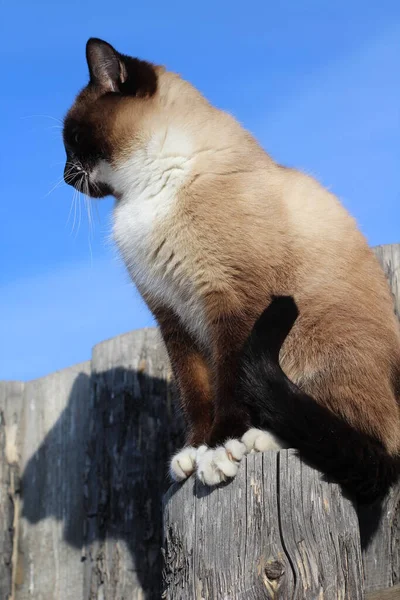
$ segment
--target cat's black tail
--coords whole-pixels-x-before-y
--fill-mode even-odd
[[[347,489],[360,502],[369,503],[383,496],[398,477],[400,462],[399,457],[390,456],[381,442],[355,429],[338,416],[319,404],[287,378],[279,364],[279,351],[298,316],[298,309],[292,297],[276,297],[257,321],[243,351],[240,367],[240,394],[251,413],[253,426],[268,429],[277,434],[292,447],[298,449],[304,458]]]

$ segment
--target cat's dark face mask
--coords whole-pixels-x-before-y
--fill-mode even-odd
[[[108,166],[116,162],[118,157],[123,151],[123,146],[129,144],[135,133],[134,120],[130,119],[130,125],[124,125],[123,117],[128,113],[132,115],[135,111],[135,103],[142,103],[155,95],[157,88],[157,79],[156,68],[149,63],[120,54],[109,44],[101,40],[91,38],[87,43],[86,54],[90,77],[89,83],[79,94],[64,120],[63,138],[66,154],[64,177],[65,182],[88,196],[99,198],[109,195],[118,195],[110,180]]]
[[[80,121],[72,116],[67,115],[64,125],[63,137],[66,154],[66,162],[64,170],[64,179],[66,183],[74,187],[79,191],[91,197],[100,198],[113,193],[111,187],[94,176],[101,161],[105,161],[110,159],[110,152],[107,146],[106,138],[102,139],[98,134],[95,127],[91,126],[90,123],[84,120]]]

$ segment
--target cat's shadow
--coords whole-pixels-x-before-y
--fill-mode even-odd
[[[22,475],[21,489],[23,502],[22,515],[31,523],[37,523],[50,517],[63,522],[63,535],[65,542],[78,549],[86,548],[85,565],[85,580],[89,582],[99,556],[108,554],[102,546],[120,541],[126,544],[132,559],[132,567],[143,590],[145,600],[159,599],[162,585],[162,499],[170,484],[168,476],[168,461],[173,452],[183,444],[183,421],[177,412],[173,389],[166,381],[131,370],[117,368],[91,377],[83,372],[77,375],[66,406],[57,421],[29,460]],[[363,513],[362,544],[367,545],[378,523],[379,506]],[[194,494],[198,499],[214,492],[215,488],[203,486],[192,478]],[[176,483],[170,490],[168,497],[172,497],[180,487]]]

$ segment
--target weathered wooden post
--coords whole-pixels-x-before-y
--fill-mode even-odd
[[[165,512],[165,597],[169,600],[203,599],[256,600],[277,598],[287,600],[291,598],[335,600],[342,598],[360,600],[364,598],[361,551],[357,515],[350,501],[343,497],[338,486],[325,482],[318,472],[302,463],[292,450],[247,456],[236,479],[228,485],[211,490],[192,480],[181,486],[173,486],[166,497]]]
[[[400,320],[400,243],[397,244],[392,244],[376,246],[373,249],[384,271],[389,283],[393,295],[395,312]]]
[[[393,600],[400,600],[400,481],[390,492],[380,507],[376,505],[359,509],[359,518],[361,533],[364,538],[370,531],[372,526],[378,525],[363,549],[363,559],[365,582],[365,588],[369,593],[368,600],[383,600],[387,598]],[[381,591],[388,588],[394,590],[394,585],[396,589],[395,595],[384,595]]]
[[[400,481],[391,491],[381,506],[374,506],[359,510],[359,517],[362,537],[368,533],[372,523],[378,522],[378,527],[363,550],[363,558],[366,590],[370,592],[367,600],[400,600]],[[395,311],[400,320],[400,244],[380,245],[373,249],[381,264],[388,280],[393,294]],[[393,593],[390,597],[388,592],[381,592],[386,588],[393,589]]]
[[[17,433],[22,407],[24,384],[20,382],[11,382],[3,382],[0,386],[0,599],[14,598],[15,586],[17,575],[16,569],[17,561],[16,551],[19,529],[18,525],[20,505],[19,484],[20,473],[19,466],[19,456],[17,448]]]
[[[84,569],[82,559],[83,527],[83,505],[82,478],[85,465],[85,447],[89,412],[90,372],[90,362],[85,362],[30,382],[24,385],[23,408],[20,417],[17,448],[20,454],[21,488],[22,505],[19,517],[19,534],[16,546],[16,567],[15,600],[75,600],[80,598],[83,583]]]
[[[158,331],[149,329],[128,333],[94,347],[92,360],[26,383],[0,382],[0,600],[151,600],[161,595],[162,497],[168,484],[167,465],[169,456],[180,445],[181,419],[175,412],[168,359]]]
[[[168,359],[158,331],[154,329],[144,329],[103,342],[94,348],[92,359],[92,393],[85,479],[86,534],[84,599],[125,600],[152,600],[160,597],[161,591],[162,496],[167,487],[167,462],[170,455],[181,441],[182,426],[180,417],[176,412],[169,384],[170,370]]]
[[[164,552],[165,556],[164,597],[168,600],[244,600],[281,599],[312,600],[363,599],[366,591],[380,590],[400,584],[400,483],[389,495],[383,504],[380,523],[375,532],[369,531],[369,542],[362,551],[357,509],[335,484],[328,484],[316,470],[302,462],[293,450],[247,456],[243,462],[236,480],[215,489],[204,487],[192,477],[182,485],[173,485],[164,499]],[[378,246],[375,251],[387,275],[394,295],[396,313],[400,316],[400,245]],[[365,542],[366,533],[378,516],[378,506],[360,512],[361,534]],[[374,598],[385,598],[384,593],[380,591]],[[397,597],[393,587],[391,598]]]

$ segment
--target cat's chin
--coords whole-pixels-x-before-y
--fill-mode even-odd
[[[88,186],[86,191],[88,192],[87,195],[92,198],[96,198],[98,199],[103,198],[110,195],[114,195],[112,190],[107,184],[101,183],[93,184],[89,182]]]
[[[89,181],[81,182],[83,180],[68,184],[71,185],[80,192],[91,198],[100,199],[110,195],[114,195],[113,190],[107,184],[103,183],[97,183],[95,184]]]

